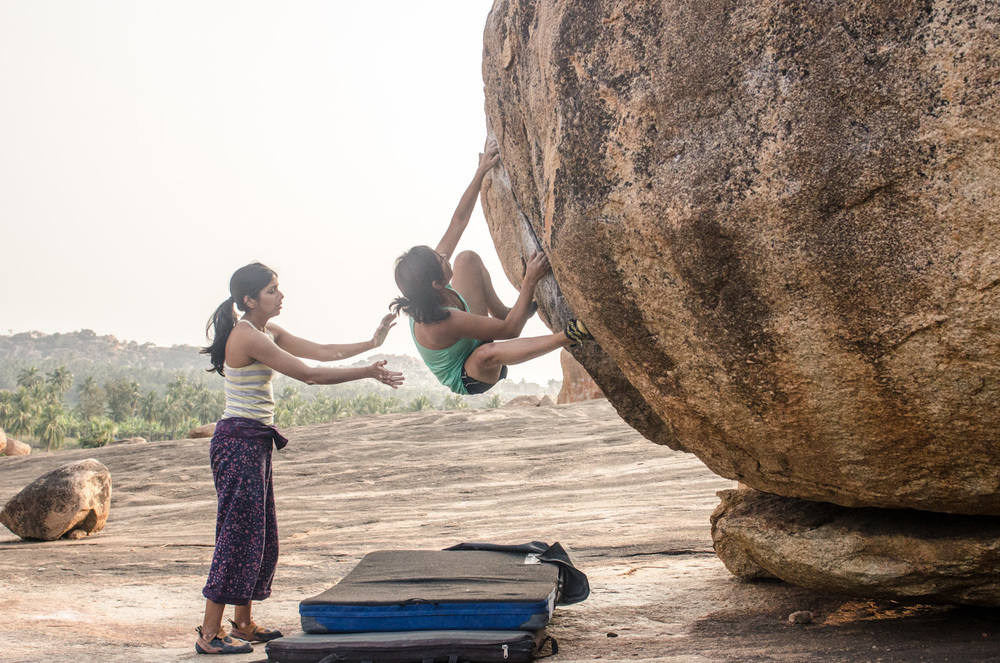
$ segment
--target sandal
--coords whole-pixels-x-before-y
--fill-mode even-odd
[[[202,634],[202,627],[200,625],[195,629],[199,636],[195,644],[196,652],[200,654],[241,654],[254,652],[251,644],[245,640],[234,638],[227,634],[224,627],[221,627],[218,633],[211,640],[207,640]]]
[[[232,635],[248,642],[268,642],[284,636],[278,629],[268,629],[257,625],[253,620],[244,628],[240,628],[234,620],[229,620],[232,625]]]
[[[570,319],[566,324],[564,332],[567,337],[574,342],[574,346],[586,341],[592,340],[594,338],[587,328],[583,321],[576,319]]]

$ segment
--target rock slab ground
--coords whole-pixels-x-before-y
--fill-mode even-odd
[[[377,549],[441,548],[464,541],[560,541],[591,580],[592,594],[584,603],[559,608],[549,631],[561,644],[555,663],[591,661],[664,661],[675,663],[826,661],[1000,661],[1000,612],[982,609],[917,606],[839,598],[773,582],[751,584],[733,578],[712,550],[709,517],[719,501],[715,492],[735,486],[708,471],[695,457],[652,444],[620,420],[606,400],[542,408],[425,412],[362,418],[287,430],[292,443],[275,457],[275,477],[282,551],[272,597],[254,610],[259,622],[291,631],[298,626],[297,602],[330,587],[367,553]],[[1,661],[13,663],[41,661],[154,662],[200,660],[191,646],[204,604],[200,594],[212,553],[215,505],[206,440],[184,440],[0,459],[0,501],[6,501],[35,478],[70,461],[93,457],[107,466],[116,480],[111,515],[103,532],[79,541],[27,542],[0,531]],[[813,613],[812,624],[790,625],[787,617],[798,610]],[[226,659],[234,663],[265,660],[262,646],[255,653]]]

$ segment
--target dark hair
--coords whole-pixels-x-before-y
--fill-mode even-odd
[[[395,281],[403,295],[393,300],[390,309],[396,313],[403,312],[417,322],[426,324],[445,320],[450,313],[442,307],[442,297],[440,292],[433,287],[434,282],[442,280],[444,275],[439,256],[435,250],[427,246],[415,246],[398,257],[395,264]]]
[[[241,311],[246,311],[244,299],[247,295],[253,299],[258,299],[260,293],[276,275],[274,271],[259,262],[254,262],[240,268],[232,275],[229,286],[230,297],[219,306],[210,318],[206,328],[206,336],[212,343],[201,349],[200,353],[209,355],[212,366],[207,371],[224,375],[225,349],[229,336],[237,322],[234,306]]]

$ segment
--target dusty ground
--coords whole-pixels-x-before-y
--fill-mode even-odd
[[[438,549],[464,541],[560,541],[590,578],[593,593],[585,603],[559,608],[549,630],[561,647],[553,661],[668,661],[674,663],[798,661],[1000,661],[1000,611],[899,605],[823,596],[777,583],[745,584],[732,578],[712,552],[708,518],[717,501],[715,492],[733,485],[707,471],[694,457],[650,444],[622,422],[605,401],[557,407],[417,413],[355,419],[288,431],[292,444],[276,456],[275,469],[282,552],[272,598],[256,606],[257,621],[291,631],[298,629],[297,602],[332,585],[366,553],[378,549]],[[0,459],[0,505],[36,477],[66,462],[93,456],[109,467],[115,486],[111,514],[105,531],[81,541],[23,542],[0,527],[0,661],[181,661],[199,659],[192,646],[204,603],[200,594],[212,552],[215,505],[205,441],[186,440]],[[816,623],[791,627],[785,617],[795,610],[814,610]],[[254,654],[228,657],[231,662],[265,660],[263,645]]]

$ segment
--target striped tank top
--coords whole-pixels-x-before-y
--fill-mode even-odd
[[[258,360],[244,367],[236,368],[225,365],[225,384],[226,406],[222,418],[242,417],[256,420],[268,425],[273,425],[275,400],[273,395],[272,380],[276,372]],[[271,332],[265,329],[265,333],[274,340]],[[240,320],[250,325],[250,321]]]

